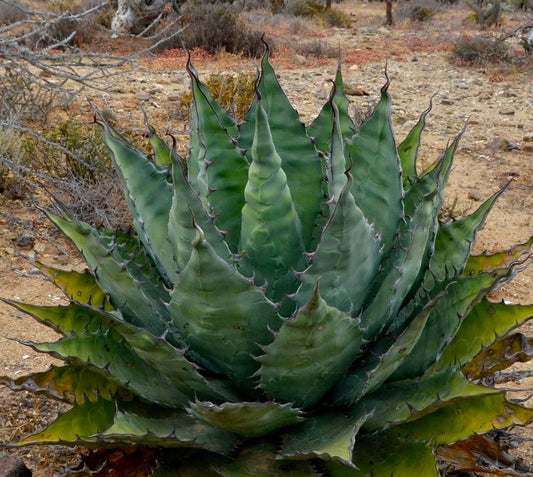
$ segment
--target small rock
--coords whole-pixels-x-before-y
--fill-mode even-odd
[[[295,54],[293,60],[294,58],[294,63],[298,65],[304,65],[307,61],[306,57],[302,55],[299,54]]]
[[[500,110],[499,113],[501,115],[514,115],[515,113],[515,111],[511,109],[502,109],[504,110]]]
[[[519,145],[514,142],[508,139],[505,139],[504,144],[504,149],[508,151],[519,150]]]
[[[136,98],[141,101],[146,101],[151,99],[152,97],[152,95],[146,94],[138,94],[137,93]]]
[[[453,105],[454,103],[454,101],[449,99],[444,98],[441,100],[441,104],[446,105]]]
[[[475,201],[480,201],[481,199],[481,195],[476,191],[470,191],[468,194],[468,198]]]
[[[523,141],[526,142],[533,142],[533,133],[528,133],[523,137]]]
[[[32,232],[28,231],[23,231],[15,238],[15,242],[17,247],[25,249],[29,249],[33,248],[35,241],[35,236]]]
[[[1,452],[0,455],[0,477],[31,477],[32,473],[26,466],[22,460],[15,457],[9,454]]]
[[[359,96],[367,96],[370,94],[366,91],[365,91],[363,87],[354,83],[346,82],[344,85],[344,91],[346,95]]]

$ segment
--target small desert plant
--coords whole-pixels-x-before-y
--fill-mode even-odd
[[[349,15],[337,9],[329,8],[312,0],[291,0],[285,4],[285,12],[292,15],[311,18],[330,26],[341,27],[349,27],[351,24],[351,19]]]
[[[27,128],[11,129],[6,127],[0,131],[0,190],[7,198],[19,198],[32,194],[40,188],[68,207],[76,218],[92,224],[104,224],[109,227],[126,228],[130,217],[124,202],[116,172],[113,168],[102,139],[101,131],[92,124],[83,124],[76,120],[71,119],[46,128],[40,135]]]
[[[255,87],[256,77],[252,74],[242,73],[237,75],[227,74],[216,74],[210,75],[205,84],[209,90],[212,97],[232,116],[234,120],[242,121],[245,117],[252,99],[255,93]],[[180,97],[180,102],[184,111],[182,115],[185,119],[189,118],[190,105],[194,96],[190,92]]]
[[[7,122],[31,121],[32,124],[39,123],[47,123],[51,114],[54,109],[68,106],[72,100],[72,93],[64,89],[61,84],[50,83],[46,81],[39,82],[31,75],[23,75],[7,61],[0,70],[0,81],[2,85],[0,89],[0,116]]]
[[[489,28],[497,23],[501,20],[502,12],[502,5],[500,0],[493,0],[490,2],[485,2],[485,0],[477,0],[476,2],[467,0],[466,4],[473,10],[472,17],[480,26],[481,29]]]
[[[419,6],[413,6],[408,14],[408,18],[415,21],[422,22],[429,20],[435,13],[430,8],[418,5]]]
[[[215,54],[221,51],[238,54],[242,54],[249,57],[256,57],[260,56],[263,48],[262,33],[248,29],[232,6],[219,3],[210,3],[194,1],[189,1],[180,8],[181,18],[175,25],[175,29],[181,29],[184,25],[186,28],[182,34],[158,45],[157,51],[185,47],[189,49],[201,48],[210,53]]]
[[[509,50],[506,43],[494,38],[477,35],[472,37],[464,36],[453,45],[451,52],[454,60],[468,64],[480,64],[504,62],[509,60]]]
[[[339,52],[338,48],[329,45],[326,41],[320,39],[316,39],[310,41],[298,42],[295,47],[296,53],[307,56],[308,55],[313,56],[319,58],[334,58],[338,56]]]
[[[417,171],[417,154],[428,108],[403,142],[396,146],[391,123],[391,105],[387,81],[371,117],[355,132],[339,68],[329,100],[309,127],[304,126],[283,92],[265,54],[253,101],[245,121],[239,125],[216,103],[189,64],[193,95],[188,158],[179,157],[148,125],[155,160],[151,160],[102,119],[100,123],[133,218],[133,231],[124,232],[93,227],[77,220],[64,208],[47,216],[81,251],[90,269],[83,272],[63,271],[34,262],[71,300],[58,308],[6,301],[62,335],[55,343],[24,343],[66,362],[44,372],[1,381],[16,390],[30,390],[71,403],[73,407],[42,431],[20,440],[17,445],[42,444],[95,447],[161,449],[144,466],[157,465],[154,475],[293,476],[365,477],[390,475],[436,477],[444,452],[453,459],[452,444],[458,442],[484,464],[498,461],[503,449],[485,460],[483,444],[493,430],[531,422],[533,411],[507,398],[505,392],[479,382],[514,328],[532,318],[533,306],[488,302],[489,292],[512,278],[528,260],[533,238],[526,243],[495,254],[471,255],[472,242],[502,190],[496,193],[470,215],[444,225],[438,218],[461,133],[428,170]]]

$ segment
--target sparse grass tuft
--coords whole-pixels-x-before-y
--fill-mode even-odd
[[[223,74],[214,74],[209,77],[205,84],[209,89],[213,98],[239,122],[243,122],[255,92],[256,75],[251,73],[244,73],[239,75]],[[192,99],[192,93],[189,92],[180,97],[183,119],[188,120],[190,106]]]

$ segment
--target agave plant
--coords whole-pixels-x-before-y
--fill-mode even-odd
[[[461,133],[434,164],[421,173],[416,169],[417,152],[429,107],[403,142],[397,147],[392,130],[388,81],[372,116],[357,131],[350,117],[339,67],[330,98],[316,119],[306,128],[284,94],[265,53],[253,102],[245,121],[239,126],[212,98],[192,66],[188,64],[193,94],[188,158],[183,159],[148,126],[154,157],[145,156],[102,119],[104,138],[120,176],[133,220],[133,232],[107,231],[77,221],[65,211],[46,214],[82,253],[89,269],[85,272],[63,271],[35,262],[71,299],[67,306],[51,307],[8,302],[63,335],[56,343],[24,343],[64,361],[64,365],[14,380],[2,378],[10,388],[42,392],[73,406],[44,430],[19,441],[16,445],[49,444],[95,448],[159,447],[155,475],[289,476],[437,476],[439,450],[464,439],[531,421],[533,411],[507,399],[505,392],[479,383],[494,364],[489,357],[510,347],[509,333],[533,316],[533,307],[489,302],[486,295],[525,266],[533,240],[505,251],[488,255],[470,255],[472,242],[499,194],[493,195],[472,214],[449,224],[439,222],[445,186]]]

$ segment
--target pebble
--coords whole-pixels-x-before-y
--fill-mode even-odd
[[[344,87],[344,91],[346,95],[357,96],[368,96],[369,94],[362,86],[351,82],[345,82]]]
[[[441,104],[446,105],[453,105],[454,103],[454,101],[449,99],[444,98],[441,100]]]
[[[0,452],[0,477],[31,477],[32,473],[26,466],[22,460],[12,455],[2,452]]]
[[[35,242],[35,236],[32,232],[28,231],[23,231],[15,238],[15,242],[18,247],[26,249],[32,249]]]
[[[533,142],[533,133],[528,133],[523,137],[523,141],[526,142]]]
[[[295,64],[300,65],[304,65],[307,61],[306,57],[302,55],[298,54],[295,54],[293,59]]]
[[[480,201],[481,199],[481,195],[476,191],[470,191],[468,194],[468,198],[475,201]]]
[[[508,151],[519,150],[519,146],[514,141],[507,139],[505,139],[504,149]]]
[[[499,113],[501,115],[514,115],[515,113],[515,111],[511,109],[502,109],[504,110],[500,110]]]

